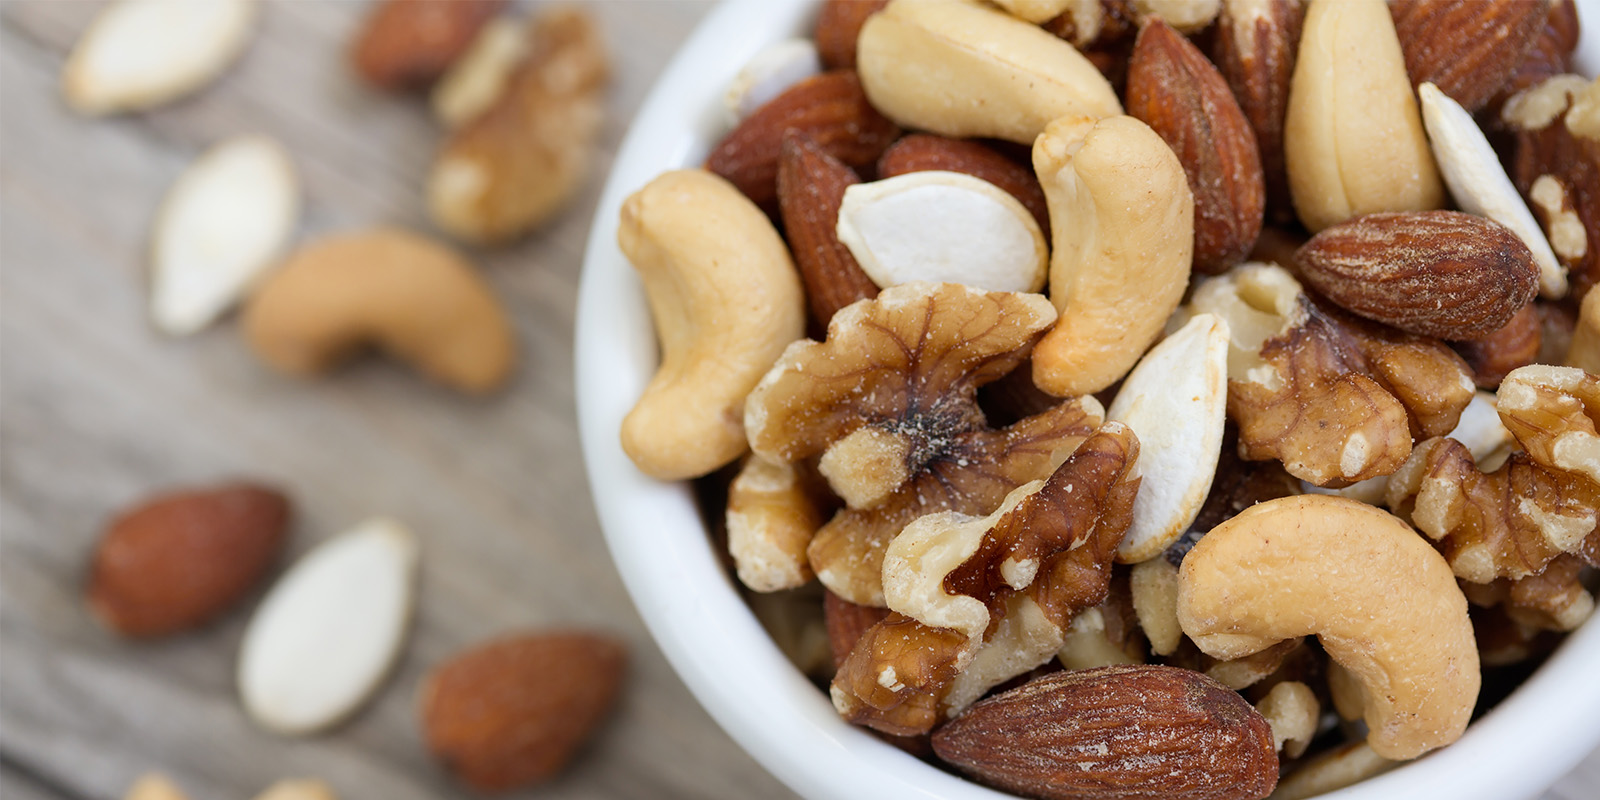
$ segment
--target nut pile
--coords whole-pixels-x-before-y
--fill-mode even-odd
[[[1037,798],[1297,798],[1347,785],[1457,740],[1479,709],[1481,687],[1504,688],[1592,613],[1600,544],[1600,293],[1600,83],[1571,74],[1579,21],[1572,0],[1089,0],[827,0],[811,38],[778,42],[752,60],[726,92],[732,127],[699,168],[664,173],[625,202],[618,244],[642,276],[662,345],[662,365],[622,427],[623,448],[646,475],[726,483],[725,538],[735,571],[778,646],[827,690],[839,714],[903,749],[993,786]]]

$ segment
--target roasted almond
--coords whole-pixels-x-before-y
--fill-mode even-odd
[[[854,69],[856,60],[856,44],[859,33],[867,18],[887,5],[888,0],[826,0],[819,11],[813,37],[825,69]]]
[[[1168,800],[1250,800],[1267,797],[1277,782],[1278,760],[1270,725],[1241,696],[1200,673],[1168,666],[1120,665],[1051,674],[979,702],[935,733],[932,746],[940,758],[993,787],[1047,800],[1119,800],[1123,798],[1164,798]]]
[[[1473,370],[1476,383],[1481,388],[1493,391],[1510,371],[1538,362],[1541,346],[1541,323],[1535,305],[1531,303],[1516,312],[1504,326],[1480,340],[1456,343],[1455,349]]]
[[[472,44],[478,33],[506,4],[506,0],[384,0],[373,7],[352,45],[350,59],[357,73],[368,83],[377,88],[392,90],[424,87],[440,77]]]
[[[1210,274],[1219,274],[1248,255],[1261,229],[1265,199],[1262,169],[1254,133],[1223,77],[1194,45],[1157,17],[1142,27],[1130,61],[1126,111],[1154,129],[1179,157],[1194,195],[1194,270]]]
[[[870,167],[899,134],[899,128],[874,109],[868,101],[854,72],[834,71],[801,81],[750,115],[713,148],[705,163],[707,169],[728,180],[759,205],[770,208],[776,199],[776,182],[784,134],[791,130],[802,131],[826,152],[852,168]]]
[[[884,152],[877,165],[877,176],[882,179],[919,171],[938,170],[964,173],[991,183],[1015,197],[1034,217],[1047,238],[1050,230],[1047,204],[1037,177],[1032,169],[977,141],[950,138],[929,134],[913,134],[901,138]]]
[[[778,201],[788,241],[805,288],[809,308],[816,324],[825,327],[838,310],[858,300],[875,297],[879,288],[862,270],[849,250],[838,238],[836,230],[840,207],[847,187],[860,182],[855,172],[828,153],[807,134],[792,129],[784,137],[777,178]]]
[[[124,636],[145,637],[169,634],[198,626],[224,612],[253,589],[276,560],[284,543],[290,510],[288,498],[273,489],[251,484],[234,484],[214,488],[178,491],[157,496],[119,515],[109,525],[94,554],[87,595],[91,611],[109,629]]]
[[[1544,27],[1551,0],[1393,0],[1390,9],[1413,87],[1429,81],[1469,111],[1483,107],[1520,65]]]
[[[464,784],[483,792],[503,791],[552,778],[569,762],[612,707],[620,689],[626,658],[623,645],[610,637],[575,631],[511,636],[473,648],[437,667],[425,680],[420,697],[422,730],[429,747]]]
[[[1413,333],[1450,340],[1482,339],[1501,328],[1538,293],[1538,270],[1527,247],[1508,228],[1485,218],[1451,211],[1373,213],[1330,227],[1310,239],[1296,254],[1301,279],[1335,303],[1356,314]]]
[[[1264,179],[1268,213],[1275,222],[1284,223],[1294,220],[1283,151],[1283,131],[1289,91],[1305,8],[1299,0],[1224,0],[1213,41],[1212,60],[1227,82],[1256,137]]]

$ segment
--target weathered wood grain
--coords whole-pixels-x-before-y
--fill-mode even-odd
[[[523,362],[510,390],[486,401],[463,400],[377,358],[316,383],[286,381],[256,363],[230,319],[189,340],[165,340],[145,320],[145,246],[156,202],[184,165],[208,144],[231,134],[258,131],[277,136],[293,153],[306,187],[305,236],[386,222],[428,230],[420,189],[439,134],[420,100],[373,94],[358,86],[343,68],[343,44],[364,8],[348,2],[266,3],[257,37],[242,62],[203,94],[154,113],[103,120],[76,119],[57,100],[58,69],[69,47],[99,4],[45,1],[0,8],[0,225],[0,343],[0,550],[0,695],[5,699],[0,754],[27,768],[16,795],[114,798],[147,769],[163,769],[196,798],[247,798],[284,775],[321,776],[348,798],[412,799],[467,796],[424,755],[414,721],[414,691],[428,667],[464,645],[519,628],[576,625],[612,629],[634,644],[630,683],[620,712],[571,772],[539,796],[630,798],[784,797],[784,790],[711,723],[660,658],[630,606],[599,537],[578,457],[573,405],[571,333],[581,251],[598,191],[598,180],[547,230],[509,249],[474,254],[515,315]],[[410,646],[377,701],[338,731],[310,740],[281,740],[250,725],[235,700],[232,672],[246,612],[177,640],[135,645],[111,639],[83,614],[79,601],[84,560],[107,515],[153,488],[243,475],[263,477],[290,488],[298,503],[293,555],[371,514],[390,514],[411,525],[423,542],[422,597]],[[617,76],[597,174],[602,176],[631,115],[662,65],[709,5],[704,2],[609,2],[592,5],[613,42]]]
[[[357,85],[343,66],[343,45],[365,6],[325,0],[266,3],[251,50],[226,77],[197,97],[152,113],[105,120],[76,119],[57,100],[56,83],[64,54],[101,3],[36,0],[0,4],[0,459],[0,794],[18,800],[112,800],[146,770],[165,770],[196,800],[246,799],[282,776],[319,776],[350,800],[468,797],[424,755],[414,722],[414,691],[428,667],[463,646],[518,628],[579,625],[611,629],[632,642],[634,657],[624,706],[568,776],[528,796],[559,798],[778,798],[790,796],[715,726],[668,669],[631,608],[601,541],[578,458],[572,379],[572,327],[581,253],[600,185],[597,179],[549,229],[509,249],[472,253],[515,313],[523,357],[518,377],[508,392],[484,401],[465,401],[388,362],[368,359],[323,382],[292,382],[267,371],[247,352],[232,319],[188,340],[165,340],[145,320],[144,249],[156,202],[185,164],[210,143],[235,133],[266,132],[288,145],[306,183],[302,236],[391,222],[429,231],[420,191],[439,133],[420,100],[374,94]],[[175,640],[135,645],[109,638],[84,615],[79,601],[85,558],[108,514],[155,488],[232,476],[264,477],[291,489],[298,504],[292,555],[374,513],[390,514],[408,523],[423,541],[422,599],[410,644],[386,686],[367,710],[331,734],[307,740],[280,739],[251,726],[235,701],[232,671],[246,612]],[[663,64],[710,5],[704,0],[611,0],[591,5],[614,44],[617,78],[596,175],[603,174],[630,118]],[[1600,781],[1600,754],[1550,792],[1551,800],[1589,798]]]

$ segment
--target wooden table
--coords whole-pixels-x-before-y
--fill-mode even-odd
[[[0,260],[6,272],[0,299],[0,437],[0,703],[0,776],[6,798],[116,798],[143,771],[166,771],[196,800],[247,799],[280,777],[319,776],[347,799],[403,800],[468,796],[423,753],[413,707],[415,689],[428,667],[465,646],[506,631],[568,624],[611,629],[633,644],[632,674],[619,712],[568,774],[536,794],[552,798],[771,798],[791,796],[715,726],[673,675],[636,617],[603,546],[578,461],[571,338],[581,252],[600,185],[597,178],[548,229],[511,248],[473,253],[516,316],[523,361],[511,389],[486,401],[464,400],[388,362],[372,358],[317,383],[290,381],[268,371],[248,352],[231,318],[192,338],[173,340],[156,334],[146,320],[145,249],[155,205],[178,172],[207,145],[231,134],[264,131],[292,150],[306,187],[302,237],[388,222],[428,230],[421,187],[440,132],[421,101],[369,93],[351,79],[341,58],[361,4],[305,1],[267,3],[249,53],[226,77],[198,96],[153,113],[97,121],[75,118],[57,99],[62,59],[100,3],[40,0],[0,6]],[[86,558],[108,514],[158,488],[238,476],[263,478],[290,488],[297,504],[291,556],[372,514],[391,514],[412,526],[424,544],[416,627],[397,669],[369,707],[333,733],[310,739],[279,739],[251,725],[235,700],[233,665],[247,612],[177,639],[132,645],[104,634],[79,602]],[[613,43],[617,77],[596,176],[602,176],[633,113],[661,68],[710,3],[611,1],[592,5]],[[1591,798],[1600,778],[1599,753],[1548,797]]]

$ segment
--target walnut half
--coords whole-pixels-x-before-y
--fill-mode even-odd
[[[1103,420],[1103,409],[1091,396],[1065,402],[1000,430],[991,430],[975,399],[977,387],[1002,377],[1024,361],[1034,343],[1055,320],[1055,309],[1040,295],[982,291],[955,284],[911,282],[887,289],[875,299],[858,301],[834,314],[825,342],[803,341],[792,344],[747,399],[744,419],[752,450],[774,462],[792,462],[820,455],[819,470],[847,505],[817,531],[808,548],[809,561],[823,584],[846,600],[865,605],[884,606],[881,582],[882,554],[890,539],[914,519],[939,510],[978,515],[990,514],[1016,486],[1045,476]]]
[[[1411,452],[1412,437],[1440,436],[1453,429],[1476,388],[1469,368],[1453,351],[1438,341],[1389,329],[1315,302],[1288,272],[1275,265],[1248,262],[1197,287],[1189,313],[1214,313],[1230,323],[1228,415],[1239,425],[1240,455],[1249,460],[1280,459],[1290,474],[1315,485],[1337,487],[1394,472]]]
[[[1088,438],[1047,480],[1027,484],[1008,495],[998,510],[981,519],[950,511],[921,517],[895,538],[883,567],[885,589],[893,613],[864,632],[836,675],[831,689],[834,706],[848,720],[893,735],[924,734],[1001,682],[1040,665],[1056,655],[1073,615],[1106,599],[1115,551],[1131,520],[1133,500],[1138,490],[1136,435],[1123,424],[1112,422]]]
[[[1450,438],[1435,438],[1422,443],[1389,482],[1387,505],[1437,542],[1458,577],[1480,584],[1503,578],[1518,579],[1541,573],[1561,553],[1579,553],[1588,539],[1596,537],[1600,505],[1600,437],[1595,430],[1600,417],[1600,379],[1579,369],[1536,365],[1513,370],[1502,383],[1497,406],[1500,418],[1522,449],[1489,474],[1481,471],[1465,446]]]

